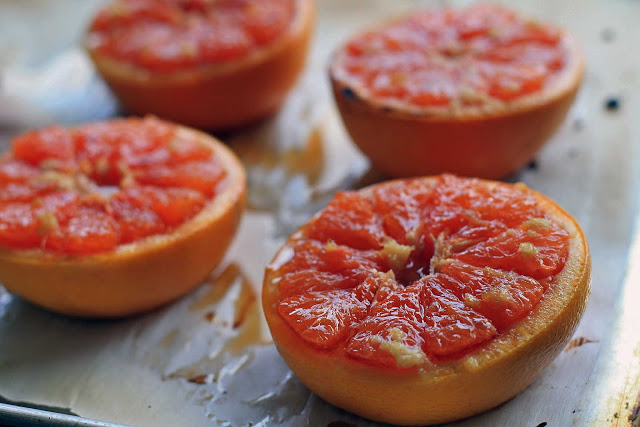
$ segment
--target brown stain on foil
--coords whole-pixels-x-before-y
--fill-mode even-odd
[[[173,329],[160,341],[159,346],[166,349],[166,348],[170,347],[177,337],[179,333],[178,329]]]
[[[188,378],[187,381],[193,383],[201,385],[213,383],[213,375],[211,374],[198,374]]]
[[[254,308],[247,312],[243,326],[238,331],[238,335],[234,338],[226,345],[226,349],[232,354],[236,355],[244,353],[248,347],[259,345],[264,345],[271,344],[271,341],[266,339],[262,336],[262,315],[254,303]]]
[[[234,286],[239,286],[238,294],[233,302],[231,317],[231,327],[237,331],[237,335],[231,338],[225,345],[225,349],[233,354],[242,354],[250,345],[261,345],[271,343],[262,337],[262,315],[257,303],[257,297],[253,287],[247,276],[238,264],[231,263],[208,285],[212,288],[191,306],[192,311],[202,311],[221,300]],[[204,320],[211,323],[216,322],[218,315],[214,312],[209,310],[202,315]],[[225,322],[219,323],[225,327]]]
[[[209,290],[190,306],[190,311],[200,311],[216,303],[224,297],[224,296],[235,282],[240,274],[240,268],[236,263],[231,263],[216,277],[211,280],[208,284]]]
[[[597,340],[593,340],[583,337],[578,337],[576,338],[571,340],[567,346],[564,350],[566,352],[574,348],[576,348],[589,343],[596,343],[600,342]]]
[[[231,340],[225,347],[232,354],[241,354],[249,347],[255,345],[264,345],[271,342],[264,339],[262,335],[263,321],[263,317],[256,301],[257,300],[254,289],[249,281],[245,278],[242,283],[242,287],[235,304],[233,328],[238,331],[238,335]]]
[[[235,306],[233,323],[232,325],[234,329],[241,327],[245,321],[248,313],[253,307],[256,301],[256,297],[254,293],[253,288],[246,278],[247,277],[242,277],[241,290],[235,302]]]

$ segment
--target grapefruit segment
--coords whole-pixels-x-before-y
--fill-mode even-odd
[[[192,217],[201,209],[205,202],[203,195],[196,191],[186,188],[161,188],[149,186],[142,186],[126,188],[120,195],[120,198],[130,202],[139,208],[147,208],[154,212],[167,226],[172,227],[183,222]]]
[[[542,279],[556,274],[562,269],[567,257],[570,235],[558,225],[545,218],[536,218],[523,222],[517,229],[509,229],[501,234],[468,248],[457,254],[453,255],[453,258],[476,266],[483,266],[488,265],[495,268],[512,271],[538,279]]]
[[[74,145],[71,136],[64,128],[58,127],[52,127],[36,132],[31,132],[15,139],[12,143],[15,159],[23,162],[29,165],[39,166],[43,161],[58,161],[62,162],[71,161],[74,157]]]
[[[374,209],[382,215],[382,221],[385,233],[401,244],[414,243],[419,236],[422,225],[421,217],[423,212],[431,203],[431,197],[430,193],[426,192],[424,187],[417,182],[414,186],[410,183],[405,186],[391,186],[379,188],[374,191]]]
[[[310,228],[310,237],[323,242],[332,241],[338,244],[343,244],[358,249],[379,249],[382,238],[380,223],[374,215],[371,201],[365,199],[354,193],[338,193],[334,199],[323,212],[312,224]]]
[[[53,226],[48,230],[44,243],[44,248],[60,253],[85,255],[110,250],[117,246],[120,241],[120,230],[117,222],[102,209],[95,206],[76,206],[73,210],[68,219]],[[41,221],[45,222],[44,218],[40,217]]]
[[[4,203],[0,205],[0,218],[2,218],[2,222],[0,222],[0,245],[21,248],[32,248],[37,247],[41,240],[39,232],[39,224],[29,204],[25,203]]]
[[[224,179],[224,170],[218,165],[209,161],[194,161],[167,166],[163,165],[150,167],[145,169],[138,169],[133,172],[137,182],[148,185],[166,187],[176,187],[189,188],[200,192],[209,197],[213,196],[219,183]]]
[[[284,296],[298,295],[307,292],[321,291],[331,289],[340,289],[353,288],[366,279],[370,270],[382,264],[382,260],[376,251],[360,251],[344,246],[339,246],[332,241],[324,243],[313,240],[308,240],[295,245],[286,261],[280,268],[283,274],[279,286]]]
[[[496,335],[496,328],[490,321],[481,314],[464,305],[454,294],[442,286],[438,276],[423,278],[416,286],[422,293],[424,300],[423,305],[425,309],[424,350],[436,360],[440,357],[444,357],[458,355],[491,339]]]
[[[8,202],[15,201],[28,202],[42,195],[55,190],[55,189],[45,185],[34,185],[10,182],[4,186],[3,190],[0,194],[0,202]]]
[[[10,160],[0,162],[0,183],[3,184],[13,182],[17,182],[22,183],[38,175],[38,169],[28,164],[26,164],[20,161]]]
[[[476,267],[464,264],[457,261],[447,261],[436,266],[435,270],[442,274],[441,278],[443,287],[453,292],[459,300],[464,301],[466,305],[491,320],[498,330],[503,331],[512,324],[527,315],[540,300],[546,287],[535,279],[512,272],[507,272],[488,267]]]
[[[381,366],[399,368],[411,368],[424,364],[427,360],[422,348],[424,341],[422,334],[425,326],[424,321],[424,306],[421,301],[422,295],[421,289],[417,287],[407,287],[388,294],[385,299],[380,299],[372,308],[365,319],[354,327],[354,333],[345,350],[349,356]]]
[[[350,325],[363,319],[366,315],[373,296],[370,299],[366,298],[368,292],[363,292],[356,289],[356,293],[343,290],[334,290],[322,292],[310,292],[284,299],[278,306],[279,313],[300,335],[306,341],[318,347],[327,349],[333,348],[340,342],[345,340],[348,333]]]
[[[508,400],[532,382],[562,349],[573,332],[584,309],[589,289],[590,259],[585,237],[573,219],[547,198],[521,185],[445,176],[381,183],[356,192],[341,193],[322,211],[290,237],[266,271],[263,290],[263,308],[275,342],[285,361],[308,387],[333,404],[377,421],[410,425],[447,422],[481,412]]]
[[[136,203],[124,194],[119,194],[111,200],[111,208],[114,213],[114,217],[118,222],[120,230],[122,243],[127,243],[135,241],[151,235],[163,233],[166,229],[165,223],[160,218],[153,210],[143,204]]]

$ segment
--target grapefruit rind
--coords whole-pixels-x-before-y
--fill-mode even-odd
[[[192,67],[169,73],[155,73],[138,66],[106,56],[88,48],[88,52],[97,69],[125,109],[130,113],[141,115],[151,114],[186,125],[210,130],[234,128],[251,123],[275,113],[297,80],[304,67],[312,35],[315,10],[312,0],[299,0],[297,14],[287,31],[269,44],[252,52],[240,59],[223,63]]]
[[[38,249],[20,250],[0,249],[0,275],[3,285],[10,291],[35,304],[60,313],[84,317],[119,317],[147,311],[167,303],[186,293],[201,282],[221,260],[234,236],[244,209],[246,181],[243,167],[233,153],[221,143],[205,134],[181,126],[177,132],[187,138],[196,138],[209,147],[227,173],[223,189],[194,217],[179,226],[169,234],[155,235],[116,247],[113,251],[83,256],[61,255]]]
[[[381,422],[404,425],[437,424],[461,419],[498,406],[523,390],[536,379],[562,350],[573,334],[584,311],[590,290],[591,261],[588,246],[584,235],[576,221],[550,199],[532,191],[546,214],[570,233],[569,255],[563,269],[555,276],[552,284],[528,316],[480,348],[456,360],[433,363],[427,362],[415,370],[400,370],[372,366],[352,358],[334,356],[328,352],[316,349],[300,338],[278,314],[276,309],[279,299],[277,261],[266,270],[263,292],[263,307],[275,344],[286,363],[304,384],[329,403],[369,419]],[[291,250],[286,244],[273,260],[283,260],[283,253]]]

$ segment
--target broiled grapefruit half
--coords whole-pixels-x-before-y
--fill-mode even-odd
[[[257,120],[276,112],[303,70],[313,30],[314,6],[312,0],[226,0],[213,2],[202,0],[116,0],[105,7],[95,18],[88,33],[86,45],[96,67],[127,111],[138,115],[151,114],[187,125],[211,130],[234,128]]]
[[[14,139],[11,150],[0,159],[0,282],[10,291],[36,304],[57,312],[78,316],[97,317],[124,316],[149,310],[179,297],[197,285],[221,260],[236,231],[244,207],[245,177],[243,167],[233,153],[221,143],[208,135],[149,117],[144,119],[122,119],[85,125],[75,128],[52,127],[28,133]]]
[[[354,142],[379,170],[393,177],[420,176],[447,172],[490,179],[501,178],[516,171],[530,161],[563,121],[574,99],[583,75],[583,60],[574,38],[558,28],[520,16],[502,6],[482,4],[463,9],[447,9],[420,11],[354,37],[334,54],[330,67],[330,75],[335,99],[345,125]]]
[[[448,422],[477,414],[507,401],[534,381],[559,353],[573,334],[584,310],[590,289],[590,254],[584,234],[575,220],[550,199],[524,186],[445,176],[383,182],[356,192],[339,193],[327,207],[291,236],[266,270],[263,291],[263,308],[276,346],[288,365],[304,384],[328,402],[366,418],[391,424],[418,425]]]

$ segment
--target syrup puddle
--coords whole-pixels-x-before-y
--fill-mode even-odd
[[[218,277],[214,278],[211,282],[206,285],[210,288],[207,292],[191,305],[190,310],[193,311],[201,311],[219,302],[227,293],[231,287],[235,284],[237,280],[243,280],[243,275],[238,265],[234,263],[231,263],[222,271]]]
[[[247,276],[238,264],[230,263],[218,275],[213,277],[206,287],[186,309],[189,313],[190,323],[170,332],[158,341],[157,348],[172,352],[171,357],[176,363],[171,363],[166,367],[164,379],[181,379],[196,385],[217,387],[219,379],[235,369],[239,369],[251,359],[247,357],[253,347],[261,347],[272,342],[263,335],[265,328],[262,313],[257,302],[257,296]],[[196,359],[188,357],[195,347],[201,348]]]
[[[309,193],[312,187],[319,182],[325,167],[325,149],[321,128],[317,126],[309,129],[303,137],[296,137],[301,132],[295,132],[293,137],[286,138],[274,131],[273,126],[266,126],[251,132],[239,134],[232,138],[229,144],[242,161],[246,168],[248,181],[248,205],[250,209],[275,211],[279,209],[283,197],[295,194],[302,196]]]

